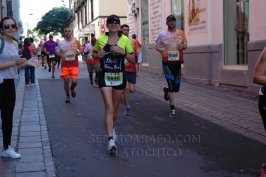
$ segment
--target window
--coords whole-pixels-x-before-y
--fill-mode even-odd
[[[81,16],[81,27],[85,26],[84,25],[84,9],[82,8],[80,12]]]
[[[184,0],[172,0],[171,3],[172,11],[172,15],[174,15],[175,16],[177,20],[176,27],[179,29],[184,30]]]
[[[249,12],[249,0],[224,0],[224,52],[225,60],[224,64],[227,65],[247,65],[248,63],[247,50],[247,44],[249,40],[248,24]]]
[[[85,12],[85,25],[89,24],[88,23],[88,19],[87,10],[87,5],[84,6]]]
[[[90,0],[91,8],[91,22],[94,18],[94,11],[93,4],[93,0]]]

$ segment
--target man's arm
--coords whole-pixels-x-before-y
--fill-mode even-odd
[[[181,50],[185,50],[187,47],[187,40],[184,32],[180,30],[179,33],[179,34],[181,37],[182,42],[179,44],[178,49]]]

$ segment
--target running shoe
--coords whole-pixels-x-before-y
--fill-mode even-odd
[[[262,165],[261,169],[261,173],[260,177],[266,177],[266,166],[265,161]]]
[[[76,97],[76,93],[74,89],[71,89],[71,95],[72,97]]]
[[[170,110],[170,114],[169,117],[172,118],[176,118],[176,111],[177,110],[174,109]]]
[[[65,101],[65,103],[70,103],[70,96],[66,96]]]
[[[95,86],[98,86],[98,80],[96,79],[94,79]]]
[[[164,97],[165,101],[168,101],[169,99],[168,94],[168,90],[165,86],[163,89],[164,93]]]
[[[124,116],[130,116],[131,109],[129,108],[131,107],[125,107],[124,112]]]
[[[111,138],[108,142],[108,152],[111,154],[115,154],[117,149],[117,146],[115,145],[115,141],[112,139]]]
[[[55,78],[54,74],[53,76],[52,74],[52,78]]]
[[[48,71],[51,72],[51,67],[49,67]]]
[[[117,135],[115,130],[115,126],[113,129],[113,140],[116,141],[117,139]]]
[[[9,145],[8,149],[2,151],[2,157],[5,157],[15,159],[21,158],[21,155],[15,152],[13,148],[10,146]]]

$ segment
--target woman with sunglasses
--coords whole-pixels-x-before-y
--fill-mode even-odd
[[[16,153],[11,146],[11,139],[13,123],[13,113],[15,105],[16,98],[15,87],[14,79],[18,76],[17,68],[22,67],[27,59],[23,58],[20,58],[18,52],[18,44],[13,40],[14,36],[18,29],[16,22],[12,17],[6,17],[1,20],[0,25],[1,38],[5,41],[0,42],[3,46],[3,50],[0,54],[0,108],[2,123],[3,142],[3,146],[2,157],[15,158],[21,158],[20,154]]]
[[[115,143],[116,138],[115,129],[115,125],[119,106],[120,100],[126,86],[125,67],[124,62],[125,58],[128,62],[134,63],[133,51],[130,40],[120,32],[120,18],[116,15],[110,15],[107,19],[107,27],[109,32],[102,36],[98,38],[95,45],[93,54],[93,58],[100,58],[100,64],[101,70],[98,75],[98,84],[101,92],[105,107],[105,126],[108,138],[108,151],[112,154],[116,152],[117,147]]]

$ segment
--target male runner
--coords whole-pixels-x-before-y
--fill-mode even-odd
[[[181,52],[187,48],[187,41],[184,33],[182,30],[176,29],[176,20],[175,16],[171,15],[169,15],[166,20],[166,24],[168,27],[168,29],[160,32],[158,37],[156,41],[156,45],[155,49],[162,54],[162,65],[166,80],[168,84],[168,87],[164,87],[163,89],[164,93],[164,98],[167,102],[169,99],[170,107],[170,117],[172,118],[176,118],[176,112],[174,104],[174,93],[179,91],[180,87],[181,77],[181,63],[183,63],[183,52]]]
[[[48,68],[49,72],[50,72],[52,68],[52,78],[55,78],[54,75],[56,62],[57,58],[56,59],[56,55],[55,51],[56,53],[57,41],[56,43],[53,39],[53,36],[51,35],[49,35],[49,40],[45,42],[43,48],[44,46],[47,57]]]
[[[136,61],[135,63],[130,63],[125,60],[125,70],[127,81],[127,85],[126,89],[124,93],[125,106],[124,111],[124,115],[126,116],[130,116],[131,112],[131,108],[129,98],[129,93],[133,93],[135,91],[136,77],[137,77],[136,74],[137,68],[136,66],[138,53],[140,52],[140,48],[136,39],[130,39],[132,47],[134,52],[134,56]],[[123,24],[120,28],[123,34],[128,37],[129,35],[129,27],[127,24]]]
[[[60,78],[65,81],[64,82],[64,88],[66,95],[65,103],[70,103],[70,89],[71,91],[71,95],[72,97],[76,97],[75,87],[77,86],[78,72],[78,57],[81,53],[82,47],[79,41],[72,37],[72,32],[71,28],[68,27],[64,29],[64,35],[65,39],[59,42],[58,46],[57,51],[58,56],[61,58],[61,67]],[[71,84],[70,84],[70,80],[71,80]],[[69,83],[70,85],[70,87],[69,88]]]

